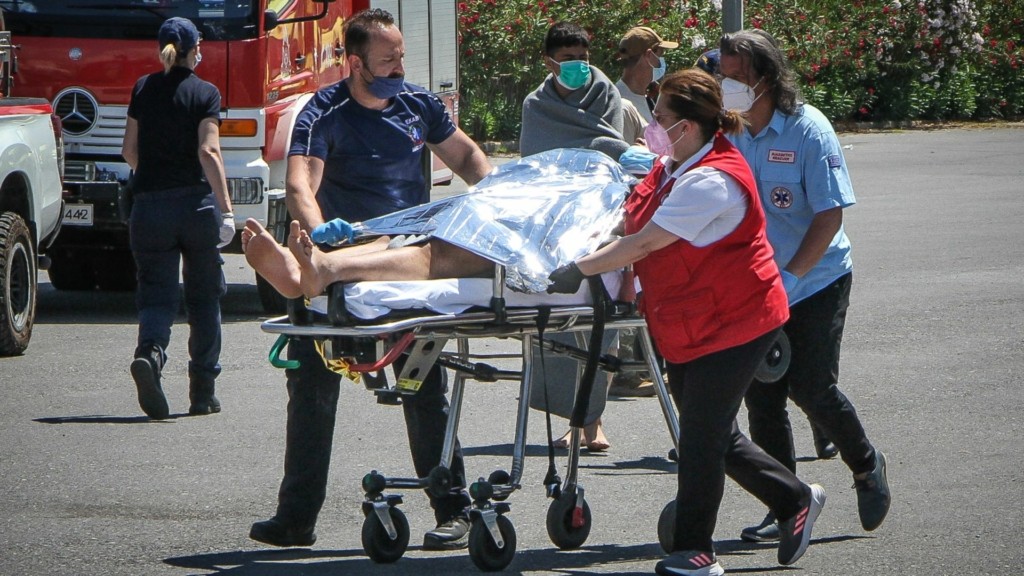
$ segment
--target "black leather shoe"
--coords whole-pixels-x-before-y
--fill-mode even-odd
[[[256,541],[278,547],[306,547],[311,546],[315,543],[317,538],[313,528],[306,529],[290,527],[275,518],[253,523],[248,537]]]
[[[780,534],[779,527],[774,514],[770,510],[759,525],[747,527],[742,529],[740,536],[743,541],[763,543],[770,542],[776,542],[780,540]]]
[[[838,455],[839,451],[832,441],[827,437],[823,431],[819,430],[816,426],[812,425],[811,428],[815,450],[818,459],[831,459]]]
[[[423,550],[432,550],[436,551],[447,550],[456,550],[468,547],[468,535],[470,527],[468,519],[461,517],[457,517],[439,525],[434,529],[425,533],[423,545]]]

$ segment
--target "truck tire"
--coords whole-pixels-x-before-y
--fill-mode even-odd
[[[95,276],[91,267],[92,261],[84,256],[75,252],[63,251],[49,253],[51,262],[47,272],[52,286],[57,290],[70,291],[80,291],[93,290],[96,286]]]
[[[257,289],[263,310],[267,315],[281,315],[286,313],[287,303],[287,299],[278,292],[270,283],[257,273],[255,273]]]
[[[31,233],[22,217],[12,212],[5,212],[0,215],[0,287],[0,356],[11,356],[23,353],[29,343],[33,326],[37,299],[37,275],[36,260]]]

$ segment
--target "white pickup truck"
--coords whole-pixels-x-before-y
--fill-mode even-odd
[[[28,346],[33,328],[37,298],[37,280],[40,258],[56,237],[63,215],[62,183],[63,153],[60,122],[46,99],[7,97],[11,86],[9,73],[14,67],[14,53],[8,32],[0,31],[0,357],[21,354]]]

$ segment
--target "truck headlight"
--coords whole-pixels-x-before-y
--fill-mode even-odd
[[[228,178],[227,183],[232,203],[243,204],[261,204],[263,200],[263,184],[261,179],[257,178]]]

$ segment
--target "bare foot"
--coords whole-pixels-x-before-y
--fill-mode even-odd
[[[312,298],[322,294],[328,283],[328,278],[320,273],[324,253],[317,248],[306,231],[302,229],[297,221],[291,221],[287,242],[289,250],[300,268],[300,284],[303,294],[307,297]]]
[[[599,419],[584,428],[584,437],[586,446],[589,451],[598,452],[606,451],[610,448],[610,444],[604,434],[601,420]]]
[[[242,250],[248,263],[279,292],[286,298],[297,298],[303,295],[300,282],[301,270],[295,258],[277,242],[259,222],[253,219],[248,219],[241,233]]]
[[[551,442],[551,446],[557,449],[567,449],[570,445],[572,431],[570,428],[562,437]],[[582,434],[580,437],[580,446],[586,446],[586,443]]]
[[[604,434],[601,420],[599,419],[593,423],[584,427],[583,432],[580,437],[580,445],[585,447],[589,450],[595,452],[602,452],[610,449],[610,444]],[[552,447],[559,449],[566,449],[570,446],[572,430],[570,428],[562,437],[551,442]]]

